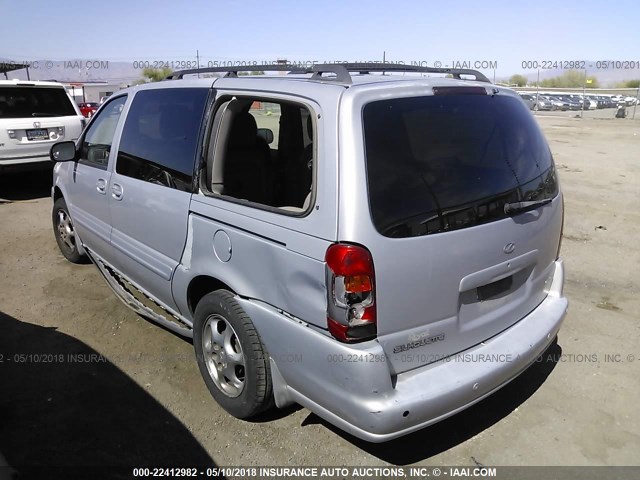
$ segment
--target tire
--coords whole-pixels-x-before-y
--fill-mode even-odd
[[[77,264],[81,264],[88,263],[88,258],[84,255],[80,254],[78,247],[79,240],[70,217],[66,203],[63,198],[58,198],[54,203],[52,213],[52,218],[54,234],[56,241],[61,252],[66,259],[72,263]]]
[[[272,383],[267,353],[250,318],[227,290],[218,290],[204,296],[196,306],[193,339],[197,362],[202,376],[210,392],[219,405],[236,418],[247,419],[269,409],[273,404]]]

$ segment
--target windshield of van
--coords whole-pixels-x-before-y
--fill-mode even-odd
[[[72,116],[77,114],[64,88],[55,87],[11,86],[0,86],[0,118],[29,118],[51,116]]]
[[[503,205],[515,202],[539,200],[556,197],[558,188],[551,152],[533,117],[520,99],[506,95],[436,95],[375,101],[365,106],[363,115],[369,200],[372,219],[378,231],[387,237],[411,237],[455,230],[507,218]]]

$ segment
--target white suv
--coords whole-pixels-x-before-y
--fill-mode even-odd
[[[55,82],[11,80],[2,80],[0,84],[0,171],[12,167],[46,165],[49,160],[49,152],[52,144],[65,140],[77,141],[84,126],[84,118],[62,84]]]

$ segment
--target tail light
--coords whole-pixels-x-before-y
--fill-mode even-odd
[[[366,248],[356,245],[339,243],[329,247],[325,255],[328,303],[327,301],[327,322],[330,333],[337,339],[344,342],[354,342],[368,340],[376,337],[375,279],[373,261],[370,253]]]
[[[558,245],[557,254],[556,258],[558,259],[560,257],[560,253],[562,242],[563,233],[564,223],[565,214],[564,195],[562,195],[562,213],[561,228],[559,241]]]

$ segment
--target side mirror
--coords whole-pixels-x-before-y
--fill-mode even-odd
[[[50,150],[50,157],[51,161],[55,162],[59,162],[76,161],[76,147],[74,141],[66,141],[64,142],[60,142],[53,145]]]
[[[267,128],[259,128],[257,132],[258,137],[262,138],[267,144],[271,144],[274,140],[274,136],[273,131]]]

